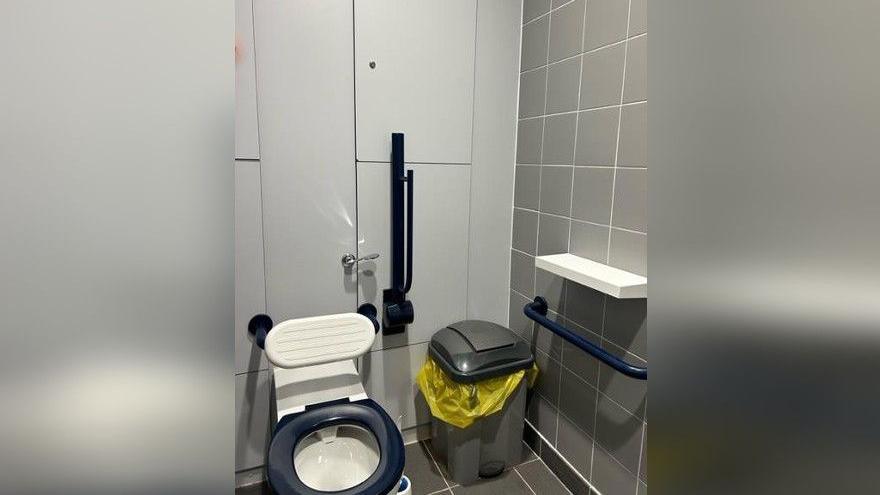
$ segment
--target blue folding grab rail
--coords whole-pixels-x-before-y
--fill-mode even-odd
[[[534,301],[524,306],[524,314],[528,317],[566,340],[573,345],[588,353],[614,369],[632,378],[643,380],[647,380],[647,368],[633,366],[587,340],[556,322],[547,318],[548,305],[545,299],[541,297],[535,297]]]

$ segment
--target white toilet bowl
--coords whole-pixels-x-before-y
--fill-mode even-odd
[[[398,428],[382,407],[367,397],[353,360],[371,349],[375,333],[373,324],[368,318],[355,313],[287,320],[272,328],[264,340],[267,356],[274,366],[275,398],[279,418],[274,430],[267,461],[267,473],[270,486],[279,495],[381,495],[398,493],[405,462],[403,440]]]

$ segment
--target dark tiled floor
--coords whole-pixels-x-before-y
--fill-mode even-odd
[[[413,495],[485,495],[501,493],[505,495],[570,495],[570,493],[528,446],[523,443],[523,462],[507,470],[498,477],[482,480],[466,486],[462,486],[449,479],[441,460],[434,456],[428,441],[406,446],[407,464],[404,473],[411,479],[413,486]]]
[[[462,486],[447,478],[445,469],[432,453],[429,442],[420,442],[406,446],[406,465],[404,473],[411,479],[414,495],[571,495],[558,479],[524,442],[523,446],[522,463],[510,468],[498,477],[482,480],[467,486]],[[258,484],[236,489],[236,495],[265,495],[270,493],[267,486]]]

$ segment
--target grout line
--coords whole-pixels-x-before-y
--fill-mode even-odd
[[[512,248],[514,229],[514,220],[516,204],[516,180],[517,167],[516,162],[518,158],[519,130],[519,122],[517,119],[517,124],[514,133],[514,179],[511,186],[510,196],[512,200],[512,207],[508,232],[511,246]],[[517,76],[516,83],[516,98],[514,115],[518,118],[519,114],[519,97],[521,89],[521,80]],[[512,287],[512,276],[511,272],[512,266],[512,259],[508,255],[508,260],[506,273],[507,281],[506,287]],[[519,47],[520,55],[522,54],[522,27],[518,31],[517,47]],[[508,309],[506,322],[509,328],[510,305],[508,296],[507,301]],[[521,70],[521,55],[517,61],[517,71]],[[522,21],[524,6],[520,10],[520,21]]]
[[[614,203],[616,187],[617,170],[620,138],[620,134],[622,114],[622,106],[624,98],[626,71],[628,48],[629,29],[631,10],[631,0],[628,4],[626,32],[626,40],[624,46],[624,50],[623,69],[619,102],[621,106],[618,112],[618,121],[616,141],[614,161],[614,169],[612,181],[612,190],[611,207],[609,219],[609,224],[613,224]],[[590,475],[592,478],[592,473],[595,461],[595,450],[598,443],[598,437],[596,430],[599,405],[599,395],[597,393],[594,414],[594,419],[593,430],[595,437],[592,448],[590,467]],[[611,231],[609,228],[606,250],[606,263],[610,263],[611,235]],[[603,303],[603,310],[602,337],[604,341],[604,332],[607,304],[607,295]],[[601,381],[602,370],[600,366],[597,381],[597,386]]]
[[[639,456],[639,460],[636,471],[636,488],[635,495],[638,495],[639,488],[639,484],[641,480],[640,475],[643,458],[644,449],[645,445],[644,445],[646,438],[646,429],[644,423],[642,427],[642,432],[640,446]]]
[[[622,117],[622,107],[624,99],[625,83],[627,65],[628,51],[629,26],[631,11],[631,0],[628,3],[626,38],[624,48],[623,69],[619,102],[621,106],[618,112],[618,120],[614,161],[614,171],[612,181],[612,190],[611,207],[609,223],[613,225],[614,203],[615,198],[619,151],[621,123]],[[611,233],[609,230],[606,252],[606,263],[610,263]]]
[[[570,495],[572,495],[571,491],[559,477],[546,463],[543,459],[539,458],[539,459],[543,465],[550,473]],[[561,457],[561,452],[560,455]]]
[[[535,491],[529,484],[518,470],[515,467],[511,470],[515,472],[525,485],[533,495],[538,495]]]
[[[441,478],[447,486],[447,490],[451,491],[452,486],[446,478],[438,462],[434,457],[428,444],[424,441],[420,441],[419,443],[425,450],[437,469],[438,473],[439,473]]]
[[[551,9],[544,13],[522,24],[522,28],[523,27],[536,21],[546,16],[548,16],[552,13],[566,6],[575,0],[569,0],[562,4],[556,7],[551,7]]]
[[[632,106],[647,103],[647,100],[638,100],[630,102],[625,102],[618,104],[614,104],[588,108],[571,110],[551,113],[545,113],[537,115],[522,117],[517,118],[519,121],[550,117],[566,115],[577,113],[596,111],[602,110],[613,109],[620,107]],[[387,162],[376,162],[379,163],[389,163]],[[546,102],[545,104],[545,112],[546,110]]]
[[[469,166],[472,164],[469,162],[466,163],[462,162],[438,162],[416,161],[411,161],[407,160],[405,165],[434,165],[457,166]],[[355,160],[359,164],[386,164],[390,165],[390,161],[372,160]]]
[[[545,149],[544,143],[546,131],[546,119],[542,119],[541,146],[541,150],[539,160],[543,165],[543,157]],[[545,51],[545,65],[549,58],[550,44],[549,39],[552,26],[552,17],[548,17],[548,22],[547,47]],[[544,102],[543,109],[543,113],[546,113],[547,97],[549,78],[549,69],[545,73],[545,86],[543,96]],[[543,171],[543,166],[539,169],[538,192],[538,209],[541,210],[541,191]],[[541,221],[539,216],[535,237],[535,255],[537,255],[539,248]],[[533,264],[533,283],[532,292],[536,292],[537,282],[537,268]]]
[[[601,492],[593,486],[593,484],[580,473],[554,446],[549,444],[543,434],[531,423],[529,419],[524,420],[534,432],[537,435],[543,440],[542,451],[545,443],[573,473],[577,477],[581,479],[590,489],[596,492],[596,494],[601,495]],[[551,469],[544,463],[552,473],[554,471]]]
[[[548,164],[545,166],[554,167],[565,167],[579,169],[613,169],[614,165],[576,165],[554,164]],[[647,166],[621,166],[620,168],[627,170],[647,170]],[[517,163],[516,166],[527,167],[540,167],[540,164],[526,163]],[[524,208],[526,207],[517,206],[517,208]]]
[[[530,72],[532,72],[557,64],[564,62],[583,55],[589,55],[604,49],[613,47],[629,41],[634,40],[647,35],[647,33],[642,33],[631,37],[627,36],[626,38],[585,51],[580,51],[576,54],[551,62],[548,59],[544,64],[520,71],[520,75]],[[548,46],[549,44],[549,35],[548,37]],[[582,50],[583,44],[582,43],[581,50]]]
[[[554,217],[584,224],[587,224],[619,231],[642,235],[647,235],[647,233],[635,230],[617,226],[584,220],[573,217],[527,208],[518,206],[514,206],[515,209],[538,214]],[[523,251],[511,248],[524,254],[528,254],[531,256],[540,256],[530,254]]]
[[[477,33],[479,24],[479,5],[474,5],[474,17],[475,21],[474,30],[474,54],[473,69],[471,127],[472,127],[470,153],[470,163],[473,163],[474,155],[475,131],[476,127],[475,124],[477,85],[477,69],[478,55],[477,45],[478,37]],[[467,229],[468,235],[465,243],[467,246],[466,254],[467,258],[465,265],[466,269],[466,277],[470,280],[472,258],[471,253],[471,242],[472,234],[471,230],[473,223],[472,217],[474,213],[473,205],[473,197],[474,167],[470,167],[468,171],[468,212]],[[465,312],[468,317],[470,314],[470,283],[465,283]],[[514,162],[515,160],[516,140],[518,136],[514,136]]]
[[[271,369],[267,367],[268,368],[262,368],[254,370],[240,371],[234,372],[234,376],[238,377],[239,376],[262,372],[271,371]]]
[[[575,130],[573,139],[572,162],[573,167],[576,163],[578,135],[579,129],[579,122],[580,118],[578,114],[575,124]],[[577,106],[579,109],[581,98],[583,75],[583,58],[581,58],[578,76]],[[573,218],[574,186],[575,182],[575,170],[573,169],[571,176],[570,194],[569,215],[570,219]],[[584,10],[582,18],[582,34],[580,42],[581,49],[583,45],[585,39],[588,5],[586,1],[584,3]],[[569,224],[568,245],[567,252],[571,254],[571,244],[573,223],[570,220]],[[558,436],[558,418],[557,420],[557,438]]]

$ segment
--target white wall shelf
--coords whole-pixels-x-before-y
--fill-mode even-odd
[[[536,267],[620,299],[647,298],[647,278],[642,276],[568,253],[535,257],[535,263]]]

